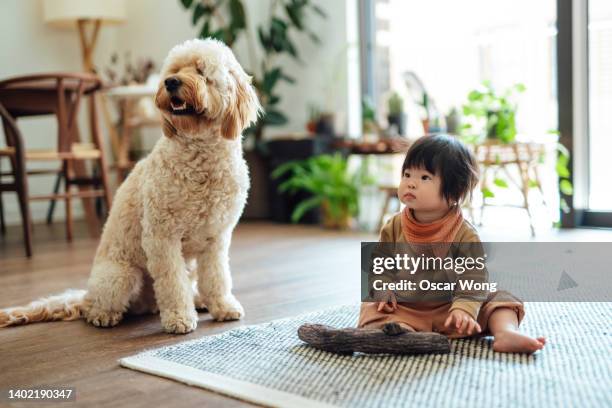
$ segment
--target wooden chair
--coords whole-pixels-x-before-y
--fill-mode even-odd
[[[528,216],[531,235],[535,237],[535,231],[529,197],[529,190],[534,187],[539,190],[543,205],[546,205],[538,168],[540,159],[545,153],[545,146],[539,143],[515,142],[505,144],[495,140],[488,140],[475,146],[475,154],[481,168],[481,192],[490,189],[490,177],[492,172],[494,180],[499,172],[503,172],[510,183],[514,185],[521,195],[522,205],[516,206],[525,210]],[[493,206],[488,202],[484,192],[480,212],[480,224],[482,224],[483,214],[485,206]],[[512,167],[517,168],[518,180],[509,172]],[[504,206],[514,207],[514,205],[504,204]]]
[[[108,185],[107,167],[97,118],[95,93],[102,86],[99,78],[95,74],[81,73],[53,73],[14,78],[0,82],[0,102],[5,108],[4,122],[7,145],[2,154],[17,158],[21,155],[24,165],[24,172],[29,175],[52,174],[61,173],[64,183],[64,191],[45,195],[33,196],[27,195],[27,183],[24,178],[20,179],[14,176],[20,170],[14,165],[12,174],[16,183],[21,183],[26,187],[19,190],[26,195],[25,200],[64,200],[66,205],[66,233],[68,241],[72,239],[73,232],[71,201],[74,197],[83,199],[88,217],[94,216],[92,198],[103,197],[107,209],[110,209],[111,195]],[[56,115],[58,126],[57,149],[29,150],[24,148],[23,141],[14,122],[15,118],[49,114]],[[92,143],[80,143],[77,121],[79,109],[83,96],[89,96],[92,139]],[[57,169],[25,171],[25,165],[27,161],[61,162],[61,167]],[[99,177],[87,177],[84,160],[92,160],[97,164]],[[71,186],[78,186],[79,192],[73,192]]]
[[[386,220],[387,214],[397,211],[401,211],[401,203],[397,195],[398,186],[379,186],[379,190],[383,193],[385,197],[380,217],[379,218],[377,232],[383,227]],[[391,204],[394,204],[394,208],[390,208]]]
[[[23,231],[27,257],[31,257],[32,253],[32,244],[31,240],[32,222],[27,198],[28,196],[28,186],[25,165],[25,154],[23,146],[23,139],[15,122],[6,109],[0,103],[0,116],[2,119],[8,147],[0,148],[0,164],[3,157],[8,157],[11,163],[12,170],[11,174],[13,178],[10,183],[2,183],[2,173],[0,167],[0,224],[2,235],[6,233],[2,201],[1,197],[3,192],[7,192],[11,191],[17,193],[22,220]]]

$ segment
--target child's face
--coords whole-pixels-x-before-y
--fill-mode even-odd
[[[432,174],[423,168],[410,168],[404,170],[398,190],[398,197],[402,203],[413,210],[430,211],[435,211],[448,209],[449,205],[447,201],[443,199],[441,192],[441,183],[442,181],[440,177]]]

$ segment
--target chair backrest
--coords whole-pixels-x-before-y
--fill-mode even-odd
[[[10,78],[0,82],[0,103],[4,103],[7,111],[14,117],[53,114],[57,115],[58,127],[58,151],[69,152],[72,144],[72,135],[76,128],[77,117],[81,100],[83,95],[91,94],[101,88],[102,84],[100,79],[97,75],[89,73],[46,73]]]

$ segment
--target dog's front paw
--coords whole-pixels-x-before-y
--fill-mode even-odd
[[[92,324],[97,327],[111,327],[115,326],[122,320],[123,314],[122,312],[110,311],[103,310],[96,308],[92,308],[87,312],[86,316],[87,322]]]
[[[232,295],[212,299],[207,303],[208,309],[213,318],[218,321],[236,320],[242,318],[244,315],[244,309],[237,299]]]
[[[162,326],[165,331],[169,333],[180,334],[185,334],[191,332],[196,329],[198,321],[198,315],[194,310],[187,313],[180,313],[174,312],[166,313],[162,313],[161,318],[162,322]]]
[[[200,295],[196,295],[194,299],[194,301],[195,307],[197,311],[204,312],[208,311],[208,308],[205,301],[204,300]]]

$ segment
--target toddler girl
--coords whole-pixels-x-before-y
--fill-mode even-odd
[[[445,135],[423,136],[410,147],[402,167],[402,177],[398,190],[398,197],[405,206],[404,210],[394,216],[385,224],[380,233],[380,242],[426,245],[440,243],[480,243],[477,232],[469,222],[463,219],[460,203],[468,198],[478,181],[477,163],[473,155],[466,146],[455,138]],[[483,301],[463,297],[460,290],[453,293],[451,302],[398,302],[393,292],[385,292],[380,302],[364,302],[361,306],[358,327],[369,328],[381,328],[388,323],[396,323],[410,331],[437,332],[453,338],[492,334],[494,338],[493,349],[499,352],[518,352],[531,353],[543,348],[545,344],[545,337],[532,338],[517,331],[524,314],[523,302],[507,292],[499,291],[489,293]],[[443,257],[437,250],[433,252]]]

